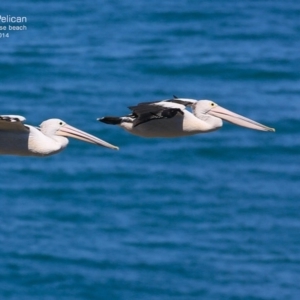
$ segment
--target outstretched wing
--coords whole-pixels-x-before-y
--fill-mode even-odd
[[[11,131],[28,132],[29,130],[23,123],[26,119],[22,116],[16,115],[0,115],[0,131]]]
[[[168,102],[168,99],[163,101],[155,102],[147,102],[139,103],[138,105],[129,107],[132,111],[134,116],[136,117],[133,123],[134,128],[139,125],[153,120],[162,119],[167,119],[175,117],[178,113],[183,115],[184,113],[185,106],[181,104]]]

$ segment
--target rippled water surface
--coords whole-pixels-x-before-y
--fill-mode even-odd
[[[9,34],[9,38],[0,38],[0,78],[1,114],[16,114],[25,116],[28,124],[39,125],[43,120],[55,117],[119,146],[119,152],[72,140],[63,153],[45,158],[0,156],[0,299],[173,299],[222,299],[265,300],[300,299],[300,205],[299,201],[300,61],[300,4],[296,1],[243,1],[238,3],[219,1],[79,1],[18,1],[0,3],[0,16],[23,16],[27,17],[26,30],[0,32]],[[167,99],[173,95],[197,99],[211,99],[228,109],[275,128],[277,133],[253,131],[226,123],[221,130],[208,134],[175,139],[144,139],[129,134],[120,128],[97,122],[96,118],[108,115],[126,115],[129,111],[128,106],[141,102]]]

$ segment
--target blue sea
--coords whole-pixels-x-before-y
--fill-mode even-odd
[[[122,300],[300,300],[300,65],[300,1],[220,1],[197,0],[177,1],[79,0],[69,1],[15,0],[0,2],[0,26],[20,26],[0,31],[0,80],[1,114],[17,114],[26,117],[27,124],[36,125],[49,118],[60,118],[70,124],[120,147],[119,152],[74,140],[59,154],[43,158],[8,156],[0,156],[0,299],[28,300],[79,299]],[[97,118],[108,115],[122,116],[131,112],[127,107],[141,102],[168,99],[174,95],[185,98],[209,99],[230,110],[277,129],[275,133],[250,130],[227,123],[216,132],[175,139],[145,139],[131,135],[118,127],[96,122]],[[25,18],[22,23],[9,22],[16,16]]]

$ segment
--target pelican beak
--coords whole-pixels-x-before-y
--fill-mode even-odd
[[[235,113],[228,110],[219,106],[215,106],[210,110],[207,113],[211,115],[222,119],[229,122],[240,126],[263,131],[270,131],[275,132],[275,129],[273,128],[268,127],[255,121]]]
[[[119,148],[107,142],[87,133],[78,129],[67,124],[66,124],[61,127],[61,128],[57,130],[56,134],[59,135],[66,137],[69,137],[80,140],[90,143],[109,148],[117,150],[119,150]]]

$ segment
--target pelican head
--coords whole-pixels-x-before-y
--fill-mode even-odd
[[[270,131],[274,132],[276,130],[273,128],[271,128],[245,117],[230,111],[220,106],[214,102],[209,100],[200,100],[193,105],[193,110],[195,115],[200,118],[203,119],[204,116],[210,116],[227,121],[236,125],[257,130],[266,131]]]
[[[109,148],[113,149],[118,150],[119,148],[100,139],[96,137],[78,129],[69,125],[65,122],[59,119],[50,119],[41,123],[40,128],[41,132],[47,136],[55,139],[55,137],[61,136],[66,138],[69,137],[80,140],[90,143]]]

